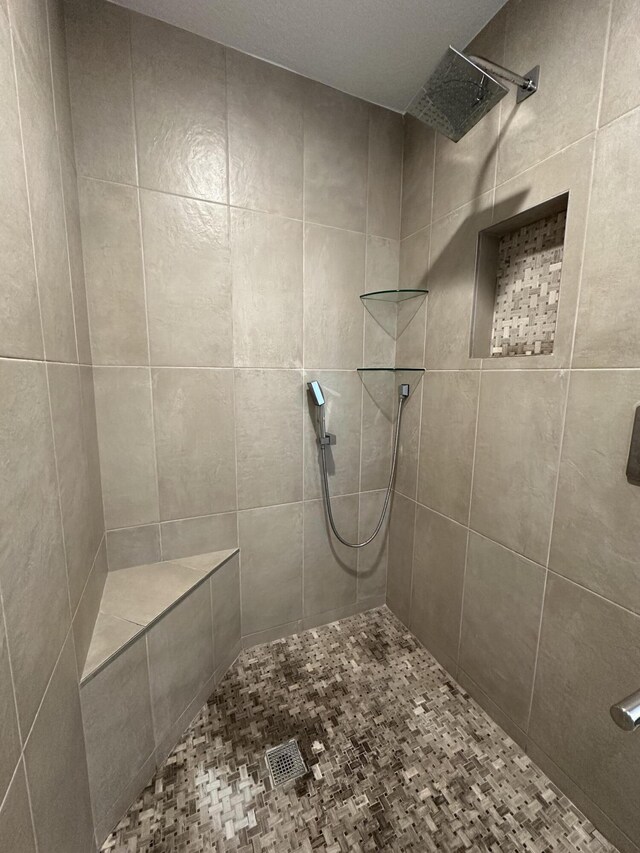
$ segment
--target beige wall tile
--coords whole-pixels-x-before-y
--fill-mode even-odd
[[[233,376],[230,370],[186,369],[153,369],[153,394],[161,521],[235,510],[236,498],[233,396]]]
[[[23,766],[21,762],[12,781],[12,783],[0,810],[0,843],[1,849],[12,850],[19,850],[23,853],[36,853],[28,794]]]
[[[300,619],[302,615],[303,516],[302,502],[244,511],[238,514],[239,537],[241,563],[242,635],[246,635],[289,623]]]
[[[418,501],[427,506],[462,523],[467,523],[469,510],[480,377],[478,371],[445,371],[441,372],[428,372],[423,379],[423,392],[418,485]]]
[[[573,363],[574,367],[640,367],[640,346],[635,319],[637,310],[637,267],[640,256],[640,237],[631,217],[621,213],[633,209],[637,203],[637,187],[640,180],[640,155],[636,144],[640,127],[640,113],[635,112],[598,133],[593,187],[591,196]]]
[[[159,516],[151,393],[150,370],[142,368],[96,367],[94,371],[96,406],[105,520],[107,529],[134,526],[157,521]]]
[[[20,123],[12,57],[11,35],[7,9],[3,6],[0,11],[0,109],[3,119],[3,132],[0,138],[0,183],[3,188],[3,199],[10,203],[10,209],[3,206],[0,222],[0,251],[3,261],[0,271],[0,298],[4,309],[0,313],[0,354],[6,356],[40,358],[43,354],[43,346],[34,263],[28,200],[25,179]]]
[[[96,3],[89,0],[65,0],[66,33],[76,161],[79,175],[132,184],[136,182],[135,140],[132,95],[129,22],[130,13],[125,9],[110,3]]]
[[[395,425],[397,417],[398,400],[396,375],[384,372],[360,373],[362,388],[362,411],[360,477],[360,489],[364,492],[388,487],[391,468],[391,458]],[[338,452],[338,444],[330,450]]]
[[[163,559],[170,560],[218,550],[236,547],[238,543],[236,513],[231,512],[166,522],[160,525],[162,550]]]
[[[239,650],[241,635],[240,575],[239,566],[239,558],[236,554],[213,574],[209,580],[211,596],[213,625],[214,655],[216,671],[232,662],[233,657]]]
[[[156,743],[159,743],[180,717],[202,687],[214,674],[214,662],[211,603],[209,584],[205,582],[192,592],[150,629],[147,638],[148,650],[150,690]]]
[[[302,457],[303,451],[301,430],[303,389],[301,371],[259,370],[235,370],[235,399],[238,507],[243,509],[298,501],[302,499]]]
[[[100,483],[92,479],[87,444],[85,436],[80,368],[75,365],[49,364],[47,368],[60,497],[70,599],[72,612],[76,609],[82,592],[87,581],[102,534],[102,530],[93,529],[87,518],[94,491],[100,489]]]
[[[220,202],[227,201],[225,71],[224,48],[220,45],[148,17],[133,15],[131,24],[132,56],[140,186]]]
[[[640,836],[640,813],[637,808],[640,783],[636,770],[640,755],[640,743],[617,728],[609,716],[609,706],[637,689],[640,666],[640,618],[565,580],[550,573],[548,582],[533,703],[530,736],[632,840]]]
[[[362,384],[357,373],[348,371],[327,371],[320,370],[305,372],[305,383],[314,380],[319,381],[325,396],[325,425],[328,432],[336,435],[336,444],[329,447],[326,452],[329,486],[332,495],[357,493],[360,486],[360,463]],[[310,401],[305,386],[304,425],[304,493],[307,500],[322,497],[322,488],[319,447],[317,442],[316,419],[317,409]]]
[[[51,71],[45,13],[31,16],[25,4],[17,4],[14,25],[15,30],[14,43],[18,94],[27,184],[45,351],[47,358],[59,361],[77,361],[73,308],[57,133],[51,84]]]
[[[308,79],[305,84],[304,141],[304,217],[308,221],[364,232],[366,224],[367,167],[368,155],[368,106],[365,102]]]
[[[425,364],[425,327],[428,308],[427,297],[419,296],[399,303],[397,310],[396,366],[421,367]],[[399,286],[403,289],[429,289],[428,271],[430,248],[430,228],[424,228],[401,242],[400,259]]]
[[[365,276],[365,236],[360,234],[308,224],[305,229],[304,331],[304,363],[306,367],[353,369],[360,365],[362,359],[363,311],[359,295],[364,292]]]
[[[595,139],[591,137],[573,145],[496,188],[493,223],[501,222],[548,200],[569,192],[569,198],[564,243],[561,284],[553,353],[548,355],[523,359],[518,357],[488,358],[483,360],[483,367],[510,369],[568,367],[570,363],[576,312],[582,272],[582,263]]]
[[[138,192],[135,188],[84,179],[79,179],[79,191],[88,311],[91,330],[91,346],[94,364],[112,364],[137,365],[148,364],[147,326],[139,222]]]
[[[17,720],[8,649],[4,625],[4,621],[0,619],[0,729],[3,739],[3,747],[0,756],[0,803],[4,797],[11,780],[21,752],[21,746]]]
[[[580,371],[572,373],[566,419],[550,560],[550,567],[555,571],[624,606],[640,613],[640,593],[637,582],[640,570],[640,533],[637,522],[640,505],[640,490],[626,481],[625,472],[635,408],[640,400],[640,375],[634,371]]]
[[[386,367],[395,365],[395,344],[398,310],[394,303],[376,299],[364,301],[364,366],[375,367]],[[366,246],[366,266],[365,293],[398,289],[399,255],[400,247],[398,241],[374,236],[368,236]]]
[[[229,131],[230,203],[237,206],[268,211],[300,219],[302,214],[303,156],[303,110],[305,81],[301,77],[286,70],[233,50],[227,50],[227,94]]]
[[[22,730],[28,731],[61,648],[70,623],[69,603],[47,385],[44,364],[3,359],[0,363],[0,457],[3,461],[0,468],[0,575],[8,638],[11,651],[19,718]]]
[[[411,390],[410,396],[403,404],[402,421],[400,431],[397,470],[395,482],[395,488],[406,497],[416,500],[418,467],[422,390],[423,392],[421,377],[415,378],[412,375],[409,379]],[[393,411],[397,413],[398,401],[397,394]],[[403,383],[406,377],[402,374],[397,374],[402,377]]]
[[[400,115],[374,105],[369,105],[369,140],[367,220],[367,229],[368,233],[384,237],[398,239],[400,235],[401,196],[403,139],[404,135],[403,120]]]
[[[607,51],[600,121],[601,125],[605,124],[640,104],[640,98],[637,85],[637,76],[640,69],[637,52],[629,47],[640,40],[640,21],[637,14],[637,7],[634,0],[614,0],[612,7],[612,16]]]
[[[100,463],[98,441],[93,367],[80,365],[80,378],[82,395],[83,423],[89,475],[90,481],[93,485],[87,510],[87,522],[92,528],[92,537],[94,542],[98,543],[104,532],[104,513],[102,495]]]
[[[154,192],[143,191],[140,196],[141,206],[151,363],[155,365],[225,367],[233,364],[230,267],[229,260],[228,212],[225,206]]]
[[[357,551],[357,600],[361,601],[378,596],[384,597],[386,593],[388,556],[389,520],[390,513],[388,508],[381,530],[372,543]],[[363,541],[372,534],[379,521],[383,508],[386,491],[366,491],[359,494],[359,512],[358,541]]]
[[[293,368],[302,366],[303,285],[302,276],[303,246],[303,232],[301,223],[268,214],[247,211],[231,210],[231,253],[232,257],[234,356],[236,366]]]
[[[403,238],[412,234],[431,223],[431,209],[433,185],[435,132],[416,119],[406,116],[404,124],[403,179],[402,202],[401,231]]]
[[[470,536],[465,582],[459,665],[505,713],[523,730],[527,729],[545,581],[545,569],[472,532]]]
[[[449,669],[457,664],[468,529],[418,504],[416,510],[410,625],[412,631],[431,653]]]
[[[24,754],[34,826],[39,850],[56,851],[89,850],[93,843],[93,827],[81,709],[78,689],[76,661],[71,635],[65,644],[26,745]]]
[[[154,750],[154,739],[146,646],[146,641],[143,636],[127,648],[106,667],[81,688],[81,699],[89,778],[94,819],[97,826],[102,825],[103,819],[122,791],[144,765]]]
[[[595,0],[586,6],[578,0],[568,0],[559,4],[553,0],[512,3],[507,11],[507,24],[504,65],[524,73],[538,64],[541,68],[540,88],[535,95],[518,105],[513,95],[505,97],[501,104],[501,133],[497,177],[500,183],[586,135],[596,127],[609,8],[609,0]],[[568,45],[581,45],[579,50],[562,49]],[[574,93],[579,90],[584,96],[576,100]]]
[[[96,555],[93,567],[88,579],[74,617],[73,625],[74,643],[78,671],[78,675],[82,674],[85,664],[99,610],[108,568],[107,563],[106,541],[104,538]]]
[[[428,279],[428,312],[426,334],[425,362],[430,368],[449,369],[466,369],[479,366],[479,360],[470,358],[471,327],[473,312],[477,233],[491,224],[492,193],[488,193],[434,223],[431,232],[431,252]]]
[[[110,571],[141,565],[149,564],[161,561],[160,536],[160,526],[155,524],[107,531],[106,538],[108,561]]]
[[[483,372],[479,408],[471,515],[471,528],[541,564],[546,564],[557,474],[563,412],[569,375],[560,371],[528,372]]]
[[[404,624],[408,626],[410,621],[412,570],[415,525],[415,514],[416,504],[398,492],[394,492],[392,499],[390,523],[387,589],[387,605]]]
[[[357,594],[357,551],[347,548],[336,540],[330,531],[322,500],[304,502],[304,617],[316,615],[355,603]],[[333,515],[341,535],[352,542],[356,540],[358,528],[358,495],[337,497],[332,502]]]

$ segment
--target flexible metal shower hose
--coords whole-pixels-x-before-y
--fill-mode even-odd
[[[336,538],[344,545],[351,548],[361,548],[373,541],[382,527],[389,503],[396,472],[400,431],[403,407],[405,396],[399,395],[398,412],[394,438],[391,470],[389,480],[381,514],[378,522],[372,534],[365,541],[353,543],[346,540],[337,530],[332,511],[329,489],[326,456],[326,445],[320,444],[324,500],[328,518],[331,528]]]

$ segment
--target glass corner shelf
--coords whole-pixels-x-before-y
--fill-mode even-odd
[[[398,303],[410,299],[426,295],[428,291],[424,289],[398,289],[396,290],[384,290],[365,293],[360,295],[361,300],[374,300]]]
[[[380,372],[403,373],[425,373],[425,368],[403,367],[360,367],[356,369],[359,372]]]

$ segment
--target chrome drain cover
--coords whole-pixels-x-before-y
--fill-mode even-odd
[[[274,786],[278,786],[303,775],[307,772],[307,768],[301,754],[296,740],[291,740],[266,751],[266,758],[270,773]]]

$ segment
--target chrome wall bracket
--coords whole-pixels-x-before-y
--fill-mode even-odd
[[[610,714],[615,723],[622,729],[626,731],[632,731],[640,729],[640,690],[639,690],[614,705],[610,708]]]
[[[326,433],[319,437],[318,441],[320,445],[325,446],[336,445],[336,438],[335,434]]]

